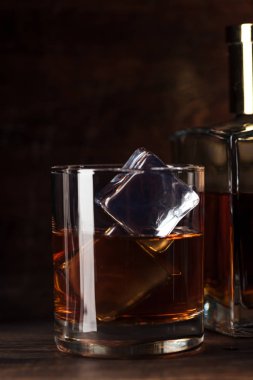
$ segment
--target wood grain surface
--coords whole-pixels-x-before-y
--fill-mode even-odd
[[[164,379],[211,380],[215,379],[230,380],[237,379],[244,380],[253,379],[253,339],[235,339],[212,333],[206,333],[205,342],[201,349],[182,354],[172,356],[168,355],[152,359],[124,360],[94,359],[72,356],[58,352],[53,342],[53,328],[51,324],[40,323],[32,324],[16,324],[0,325],[0,380],[24,379],[29,380],[45,379],[49,380],[54,379],[83,379],[87,380],[100,379],[110,380],[115,379],[136,380],[144,379],[157,380]]]

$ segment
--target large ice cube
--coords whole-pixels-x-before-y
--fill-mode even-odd
[[[115,176],[111,181],[96,197],[96,201],[104,210],[108,214],[123,228],[131,235],[137,236],[156,237],[164,237],[171,233],[171,232],[182,218],[199,203],[199,198],[194,190],[174,175],[162,161],[157,156],[143,148],[138,148],[132,155],[122,168],[123,172]]]
[[[109,321],[122,315],[152,293],[155,288],[168,281],[172,281],[174,276],[180,276],[181,272],[175,267],[173,257],[173,239],[167,237],[182,218],[199,203],[199,197],[191,188],[175,176],[158,157],[142,148],[136,150],[123,167],[121,173],[116,175],[96,196],[96,202],[112,219],[112,224],[106,230],[103,237],[95,244],[95,260],[98,266],[96,270],[96,301],[97,315],[100,320]]]

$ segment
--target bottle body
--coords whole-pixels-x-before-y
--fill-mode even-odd
[[[241,116],[226,124],[211,128],[198,128],[176,132],[172,138],[173,142],[173,156],[175,163],[188,162],[201,164],[205,166],[206,172],[205,206],[205,272],[204,276],[205,296],[205,325],[210,329],[234,336],[253,336],[253,116]]]

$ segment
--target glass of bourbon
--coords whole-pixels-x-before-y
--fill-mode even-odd
[[[91,357],[117,358],[176,353],[197,347],[203,342],[203,217],[204,167],[189,165],[175,166],[171,165],[160,168],[132,169],[102,165],[98,166],[58,166],[52,168],[52,239],[54,271],[55,341],[60,351]],[[170,231],[165,228],[168,218],[173,218],[186,207],[184,202],[179,208],[165,209],[164,205],[170,204],[172,196],[167,186],[167,180],[175,190],[174,178],[191,191],[197,194],[199,200],[196,206],[186,213]],[[189,194],[182,194],[182,202],[187,201]],[[108,184],[112,184],[114,191],[109,195]]]

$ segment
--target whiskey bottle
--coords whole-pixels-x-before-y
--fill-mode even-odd
[[[205,211],[205,323],[207,328],[233,336],[253,336],[253,60],[252,56],[253,24],[243,24],[235,26],[231,26],[226,29],[226,34],[229,54],[230,102],[230,111],[236,115],[230,122],[207,128],[195,128],[176,132],[172,137],[173,160],[178,163],[191,163],[204,165],[206,170]]]

